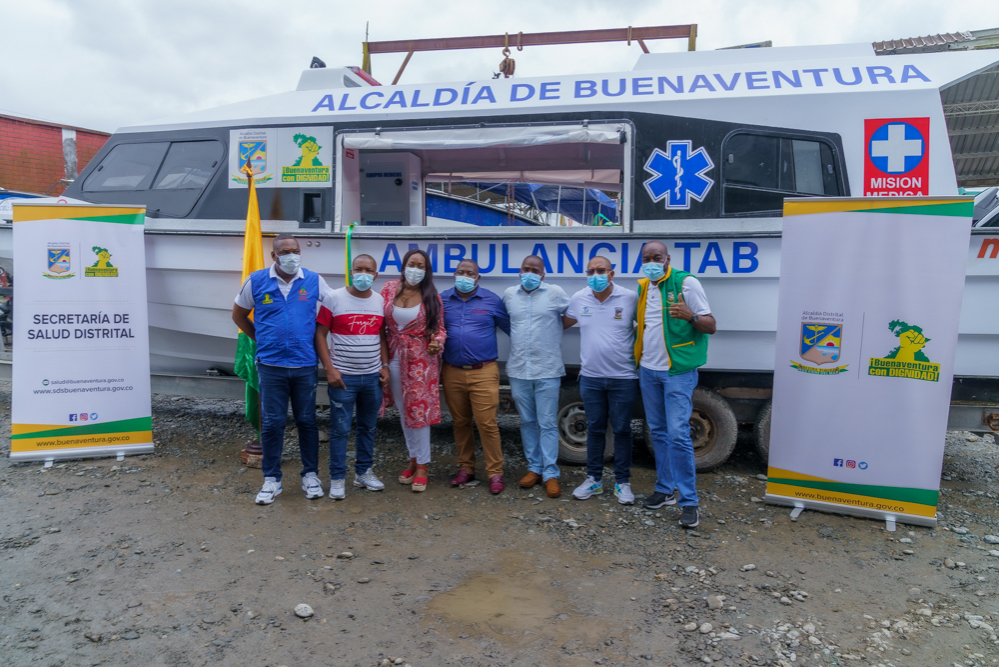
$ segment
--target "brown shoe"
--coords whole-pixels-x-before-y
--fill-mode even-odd
[[[526,489],[531,488],[542,482],[542,476],[534,472],[530,472],[519,481],[519,486]]]
[[[561,495],[561,489],[558,480],[554,478],[551,478],[544,483],[545,488],[547,495],[551,498],[559,498]]]

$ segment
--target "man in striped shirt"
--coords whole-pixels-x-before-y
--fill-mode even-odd
[[[330,497],[337,500],[345,498],[346,446],[356,407],[356,450],[354,486],[376,491],[384,490],[384,485],[372,472],[373,450],[376,422],[382,399],[382,387],[389,379],[387,346],[383,326],[383,299],[370,288],[378,274],[375,259],[368,255],[358,255],[352,263],[352,285],[327,292],[323,296],[318,314],[315,338],[316,347],[327,378],[330,403]]]

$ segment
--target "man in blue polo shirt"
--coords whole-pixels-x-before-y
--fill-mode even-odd
[[[510,335],[510,320],[501,298],[489,290],[479,287],[479,267],[473,260],[461,260],[455,273],[455,287],[441,293],[447,334],[443,355],[442,383],[446,401],[452,420],[460,469],[450,483],[454,487],[475,479],[475,440],[472,425],[473,416],[478,429],[486,464],[490,493],[499,494],[505,487],[502,476],[503,459],[496,413],[499,403],[499,373],[496,328]]]
[[[318,476],[318,432],[316,419],[317,357],[315,346],[316,317],[318,304],[330,289],[322,277],[301,267],[301,251],[298,241],[289,234],[280,234],[273,239],[271,256],[274,262],[270,268],[254,272],[243,283],[232,310],[232,319],[241,330],[256,341],[261,408],[261,441],[263,456],[264,485],[254,501],[258,504],[269,504],[282,492],[280,463],[283,450],[287,408],[290,399],[298,433],[302,465],[302,487],[308,499],[323,497],[324,491]],[[254,319],[248,318],[252,310]]]

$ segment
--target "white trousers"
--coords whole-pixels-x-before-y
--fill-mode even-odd
[[[406,427],[405,422],[402,416],[403,410],[403,393],[399,360],[396,358],[391,359],[389,366],[390,374],[390,384],[395,404],[400,412],[400,419],[410,458],[415,458],[418,464],[429,464],[431,460],[430,439],[430,426],[413,429]]]

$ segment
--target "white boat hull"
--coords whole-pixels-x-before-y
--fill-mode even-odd
[[[687,262],[703,283],[720,328],[712,338],[706,370],[768,372],[774,369],[780,237],[749,234],[709,237],[622,234],[621,230],[584,230],[584,234],[563,228],[520,231],[500,229],[494,239],[484,238],[481,230],[463,232],[422,229],[406,230],[406,240],[366,230],[355,235],[354,254],[372,254],[383,269],[375,288],[399,275],[394,261],[414,243],[437,254],[437,286],[442,291],[452,285],[451,275],[459,254],[476,255],[484,270],[481,285],[499,294],[515,283],[521,258],[543,248],[552,265],[547,280],[561,286],[571,294],[585,286],[585,276],[575,268],[594,254],[607,255],[617,266],[616,282],[630,287],[635,285],[637,252],[643,241],[658,237],[669,244],[673,263],[683,269],[685,250],[675,243],[689,244]],[[211,368],[232,372],[237,330],[230,317],[233,300],[239,288],[243,240],[237,233],[166,233],[147,230],[146,249],[152,372],[202,375]],[[999,293],[999,258],[977,256],[990,237],[975,234],[971,241],[955,375],[999,377],[999,308],[995,308],[995,295]],[[344,236],[301,236],[304,265],[322,274],[333,288],[343,285]],[[17,275],[12,250],[10,224],[0,226],[0,265]],[[568,366],[579,365],[579,335],[571,329],[563,341],[563,356]],[[500,335],[500,356],[505,359],[508,348],[506,337]],[[269,253],[269,241],[265,238],[265,254]],[[628,266],[620,271],[626,254]]]

